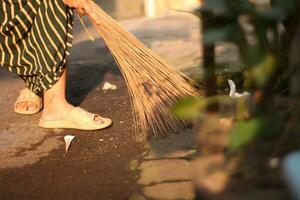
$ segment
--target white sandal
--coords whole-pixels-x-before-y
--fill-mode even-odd
[[[44,120],[40,119],[39,126],[43,128],[51,129],[58,128],[68,129],[87,130],[98,130],[106,128],[112,125],[112,121],[111,119],[102,117],[97,114],[94,114],[86,111],[78,107],[75,107],[71,112],[66,115],[64,119],[51,121],[49,120]],[[95,121],[96,118],[100,118],[102,122],[101,124],[96,124]]]
[[[37,113],[40,112],[43,106],[43,103],[41,97],[40,97],[31,91],[27,88],[21,90],[20,94],[17,99],[17,100],[14,105],[14,111],[19,114],[28,115],[32,115]],[[37,105],[37,108],[36,108],[32,110],[26,110],[18,108],[17,104],[18,105],[19,103],[23,103],[25,102],[29,102],[33,103]]]

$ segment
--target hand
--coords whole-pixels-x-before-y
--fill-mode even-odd
[[[72,8],[76,9],[80,16],[89,15],[94,22],[98,24],[99,24],[99,21],[96,14],[94,8],[93,10],[92,0],[64,0],[64,3],[68,6]]]

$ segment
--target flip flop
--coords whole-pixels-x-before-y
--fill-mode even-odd
[[[75,107],[71,112],[66,115],[64,119],[52,121],[40,119],[39,126],[43,128],[51,129],[56,128],[70,129],[85,130],[98,130],[103,129],[108,127],[112,124],[112,120],[111,119],[102,117],[97,114],[94,114],[86,111],[78,107]],[[99,124],[95,124],[94,121],[96,117],[100,118],[103,123]]]
[[[26,88],[22,90],[21,91],[17,99],[17,100],[14,105],[14,111],[19,114],[28,115],[32,115],[37,113],[40,112],[43,106],[43,103],[41,97],[40,97],[27,88]],[[28,102],[35,103],[37,106],[37,108],[32,110],[23,110],[17,107],[18,103]]]

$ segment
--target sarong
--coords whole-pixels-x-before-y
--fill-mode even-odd
[[[37,94],[41,93],[52,87],[60,78],[65,70],[67,59],[70,53],[70,49],[72,45],[73,33],[74,15],[73,10],[64,4],[63,0],[1,0],[0,5],[0,67],[3,67],[16,74],[25,81],[26,86],[32,91]]]

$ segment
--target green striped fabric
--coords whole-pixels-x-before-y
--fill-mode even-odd
[[[20,77],[25,81],[27,87],[34,92],[38,94],[52,87],[59,79],[63,73],[72,44],[73,34],[74,15],[73,10],[66,6],[62,0],[1,0],[0,5],[0,66],[6,68]]]

